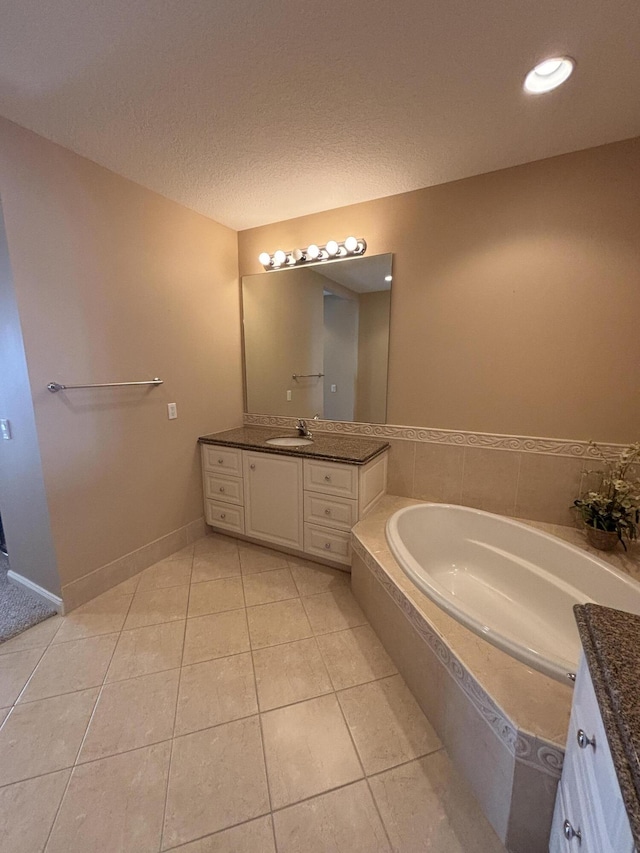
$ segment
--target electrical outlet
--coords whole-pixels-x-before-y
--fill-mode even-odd
[[[2,439],[7,440],[11,440],[12,436],[10,423],[8,419],[0,419],[0,432]]]
[[[176,419],[178,415],[177,414],[177,403],[167,403],[168,419]]]
[[[291,401],[292,399],[292,391],[287,389],[286,396],[287,401]]]
[[[337,390],[337,385],[335,384],[331,384],[330,389],[332,393],[335,393]]]

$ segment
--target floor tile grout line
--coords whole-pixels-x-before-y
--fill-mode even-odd
[[[386,838],[389,845],[389,851],[393,851],[393,846],[385,823],[370,785],[367,773],[362,759],[343,708],[338,695],[338,691],[336,691],[336,701],[348,732],[354,749],[363,772],[363,777],[376,812],[380,820]]]
[[[49,647],[47,646],[42,651],[29,676],[13,702],[10,707],[11,709],[0,727],[0,729],[3,728],[10,716],[12,715],[13,711],[18,705],[29,704],[27,703],[21,703],[20,699],[26,690],[29,684],[33,678]],[[44,697],[47,698],[54,698],[52,697]]]
[[[366,776],[367,779],[374,779],[387,773],[409,765],[429,758],[438,753],[443,752],[448,756],[445,746],[442,745],[431,751],[392,765],[389,767],[382,770],[379,770]]]
[[[273,811],[273,803],[267,763],[267,759],[262,719],[262,714],[260,710],[259,698],[256,671],[255,670],[255,663],[253,657],[253,650],[250,651],[251,661],[254,683],[254,688],[256,699],[256,704],[258,708],[258,723],[260,734],[264,771],[269,805],[270,815]],[[271,823],[274,836],[274,846],[275,844],[275,832],[272,819]]]
[[[169,752],[169,759],[167,769],[167,779],[165,789],[162,818],[159,843],[158,848],[159,851],[163,850],[169,789],[175,739],[175,733],[178,709],[184,664],[184,658],[186,641],[187,619],[185,616],[178,679],[174,709],[173,721]],[[189,589],[187,597],[187,605],[186,614],[188,614],[191,598],[191,579],[193,575],[193,565],[195,557],[195,546],[191,556],[191,567],[189,577]]]
[[[67,771],[71,772],[73,769],[73,765],[69,765],[54,770],[50,770],[43,773],[14,780],[10,782],[0,784],[0,791],[11,786],[21,784],[45,777],[55,775],[55,774]]]
[[[350,781],[327,789],[279,807],[273,809],[272,815],[311,801],[315,799],[323,796],[367,781],[367,777],[364,776],[360,778],[354,779]]]
[[[121,636],[125,632],[137,630],[137,628],[125,628],[126,621],[133,603],[138,592],[151,592],[161,590],[175,589],[187,584],[175,584],[171,586],[152,587],[147,590],[139,590],[138,586],[142,577],[146,571],[153,567],[148,567],[139,573],[138,584],[133,592],[126,594],[130,596],[127,611],[119,631],[108,631],[102,634],[93,634],[89,637],[79,637],[74,640],[70,640],[54,645],[63,645],[66,643],[87,639],[91,639],[112,634],[117,635],[117,639],[108,662],[101,685],[96,685],[98,691],[91,715],[87,724],[83,738],[75,760],[74,764],[67,768],[61,768],[51,771],[46,774],[38,774],[38,776],[42,776],[69,770],[69,778],[54,818],[47,840],[48,845],[50,837],[58,817],[59,812],[66,797],[69,784],[74,771],[75,766],[79,766],[92,763],[129,752],[144,749],[166,741],[156,741],[152,744],[146,744],[119,752],[113,753],[108,756],[104,756],[79,764],[78,760],[87,737],[87,733],[94,718],[95,712],[107,683],[112,683],[116,684],[120,681],[126,681],[155,674],[162,672],[170,672],[178,668],[174,667],[164,670],[159,670],[154,673],[143,673],[115,681],[111,682],[107,682],[107,676]],[[245,608],[232,608],[235,609],[244,609],[245,613],[245,624],[247,619],[246,592],[245,578],[260,574],[267,574],[273,571],[282,571],[287,570],[290,574],[297,591],[297,595],[284,599],[278,599],[278,601],[286,601],[324,595],[331,592],[333,588],[329,588],[311,593],[306,596],[302,595],[301,589],[296,582],[292,570],[292,564],[288,563],[280,567],[274,568],[264,569],[258,572],[250,572],[246,574],[241,571],[239,576],[242,582],[242,587],[245,604]],[[311,639],[315,640],[315,646],[318,650],[324,667],[327,672],[332,688],[330,692],[336,693],[336,689],[327,667],[324,657],[320,651],[317,636],[338,633],[358,627],[358,625],[355,626],[347,625],[331,631],[316,632],[312,630],[311,636],[304,639]],[[179,693],[184,665],[184,643],[186,635],[186,630],[188,626],[188,614],[183,620],[171,619],[149,625],[139,626],[142,628],[165,624],[171,624],[177,621],[183,621],[183,641],[181,657],[181,663],[179,669],[180,674],[178,682],[178,688],[176,692],[176,709],[179,697]],[[189,590],[187,598],[187,615],[192,587],[198,582],[193,580],[193,573],[195,561],[195,548],[191,556],[191,570],[189,580]],[[50,640],[45,645],[42,654],[34,668],[34,673],[37,668],[42,657],[53,643],[64,622],[62,620]],[[264,748],[264,739],[262,729],[261,711],[258,704],[257,715],[259,720],[263,753],[265,757],[265,770],[267,787],[269,788],[269,780],[266,771],[266,754]],[[257,681],[253,654],[253,650],[250,646],[249,652],[251,655],[251,659],[254,678],[254,688],[257,696]],[[173,729],[173,734],[170,740],[172,750],[175,737],[175,727],[178,713],[174,712]],[[261,649],[271,648],[288,644],[295,641],[288,640],[283,643],[277,643],[270,646],[263,646]],[[237,655],[221,655],[207,660],[217,660],[235,656]],[[85,688],[87,687],[64,694],[55,694],[58,695],[69,695],[69,693],[82,692],[93,688]],[[170,764],[167,773],[167,792],[170,775]],[[235,720],[228,720],[216,725],[224,725]],[[165,812],[166,814],[167,793],[165,793]],[[300,702],[295,702],[279,707],[286,707]],[[325,567],[332,571],[338,571],[332,567]],[[274,832],[274,825],[271,817],[272,832]],[[236,718],[236,720],[247,719],[247,717]],[[319,569],[323,568],[322,564],[317,564]],[[359,755],[356,748],[356,754],[360,763]],[[264,604],[270,604],[278,602],[264,602]],[[251,822],[242,820],[241,824]],[[269,800],[271,801],[271,794],[269,789]],[[248,652],[244,651],[235,654],[242,654]],[[204,728],[206,729],[216,727],[209,726]],[[125,597],[122,593],[118,598]],[[257,607],[261,606],[260,604],[251,606]],[[229,577],[236,577],[239,575],[232,575]],[[300,700],[301,703],[309,700]],[[202,614],[205,616],[214,614]],[[197,729],[196,731],[202,731],[203,729]],[[284,806],[280,808],[286,808],[290,806]],[[230,612],[228,611],[216,611],[219,612]],[[194,733],[190,732],[184,736]],[[274,834],[274,844],[276,841]],[[310,697],[314,699],[319,697]],[[251,713],[250,717],[255,715]],[[33,779],[38,777],[29,777]],[[341,788],[346,786],[337,786]],[[255,817],[250,819],[254,821]],[[44,697],[47,698],[55,698],[53,697]],[[39,700],[31,700],[34,702]],[[207,661],[200,661],[203,663]],[[327,695],[326,693],[321,695]],[[307,798],[312,799],[313,797]]]
[[[197,661],[191,664],[182,664],[178,667],[168,667],[165,669],[154,670],[107,681],[108,672],[118,644],[116,641],[116,646],[110,660],[105,677],[102,683],[54,694],[48,696],[22,702],[17,701],[11,706],[6,706],[12,711],[17,705],[26,706],[35,702],[43,701],[65,695],[70,695],[92,689],[101,688],[110,684],[116,684],[152,675],[169,672],[177,669],[181,669],[185,666],[194,666],[215,660],[219,660],[230,657],[234,657],[251,652],[257,652],[303,641],[315,639],[317,641],[318,637],[331,636],[335,634],[344,633],[370,624],[366,622],[358,625],[340,628],[332,631],[314,634],[293,640],[289,640],[265,646],[252,647],[251,644],[249,649],[222,655]],[[386,678],[390,678],[400,673],[396,672],[390,674],[369,679],[366,681],[344,687],[332,687],[332,690],[336,692],[346,690]],[[131,631],[142,630],[147,627],[158,627],[158,625],[174,624],[179,621],[185,621],[185,627],[188,620],[171,620],[168,622],[160,623],[139,628],[122,630],[119,632],[110,632],[110,634],[117,634],[119,638],[122,634]],[[328,671],[329,669],[319,644],[318,645],[323,663]],[[241,610],[245,610],[248,608],[235,608],[231,611],[219,611],[219,613],[237,612]],[[196,619],[218,614],[213,613],[197,617],[191,617]],[[87,637],[68,642],[75,642],[86,639],[93,639],[93,637]],[[95,635],[104,638],[107,634]],[[334,683],[329,672],[329,677],[333,685]],[[183,645],[183,656],[184,654],[184,643]],[[276,707],[286,707],[286,705]],[[0,727],[4,726],[4,721]],[[10,718],[8,714],[6,719]]]
[[[99,688],[97,696],[79,748],[73,765],[76,766],[87,736],[90,727],[95,715],[96,710],[102,696],[105,686],[107,683],[107,678],[123,629],[121,628],[119,632],[103,676],[102,682]],[[131,607],[133,600],[133,596],[125,615],[125,622]]]
[[[191,844],[221,835],[228,831],[248,824],[254,821],[260,820],[264,818],[269,818],[273,827],[272,812],[267,811],[263,813],[239,822],[214,831],[214,832],[199,836],[186,842],[183,841],[178,844],[171,847],[162,849],[162,853],[171,853]]]
[[[43,851],[46,851],[61,810],[63,802],[65,801],[78,760],[87,737],[88,732],[95,715],[96,710],[103,691],[109,669],[118,644],[122,629],[118,634],[118,638],[115,643],[108,663],[106,667],[101,687],[99,688],[81,740],[62,795],[49,829]],[[132,595],[125,617],[125,621],[130,609],[133,599]]]
[[[197,666],[201,664],[224,660],[228,658],[237,657],[244,655],[251,654],[253,663],[253,653],[276,648],[286,645],[292,645],[295,643],[307,641],[315,641],[332,686],[329,690],[325,691],[314,696],[309,697],[269,708],[261,708],[258,700],[258,711],[238,717],[235,717],[210,726],[205,726],[174,736],[179,737],[209,728],[214,728],[221,725],[241,719],[245,719],[258,713],[267,713],[287,707],[300,704],[307,701],[334,693],[342,693],[360,687],[396,677],[401,674],[398,672],[388,674],[367,679],[367,680],[343,687],[336,687],[319,645],[316,636],[311,636],[297,640],[289,641],[272,646],[261,647],[256,649],[249,649],[231,654],[207,659],[190,664],[186,664],[181,666],[147,672],[111,681],[105,681],[101,684],[88,687],[83,687],[76,690],[45,697],[20,703],[20,707],[25,707],[34,703],[56,698],[60,696],[69,696],[75,694],[97,689],[100,691],[98,698],[100,698],[104,689],[112,685],[118,685],[127,682],[156,675],[167,674],[173,672],[182,672],[185,668]],[[127,752],[141,747],[134,747],[128,750],[124,750],[121,752]],[[11,706],[11,710],[17,706]],[[179,681],[181,685],[181,676]]]
[[[14,652],[4,652],[0,651],[0,659],[5,655],[17,653],[23,651],[28,651],[43,646],[47,649],[59,631],[66,617],[60,614],[56,614],[43,620],[35,625],[29,627],[0,644],[0,650],[1,650],[4,645],[20,637],[21,637],[33,628],[45,625],[50,619],[59,619],[60,621],[54,633],[49,640],[43,643],[35,643],[34,646],[18,649]]]

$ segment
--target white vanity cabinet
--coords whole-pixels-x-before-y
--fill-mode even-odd
[[[631,830],[589,671],[583,654],[577,676],[562,774],[557,793],[549,846],[550,853],[633,853],[635,849]]]
[[[242,450],[245,491],[245,534],[250,537],[289,548],[302,549],[303,539],[302,516],[302,500],[303,460],[299,458]]]
[[[202,443],[202,460],[206,523],[221,531],[310,556],[319,561],[348,566],[351,562],[350,529],[372,509],[386,491],[387,451],[363,465],[327,461],[293,455],[277,454]]]

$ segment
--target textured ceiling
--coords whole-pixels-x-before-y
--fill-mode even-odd
[[[427,186],[640,134],[640,4],[635,0],[341,0],[113,0],[0,0],[0,114],[113,170],[232,227],[240,229]],[[567,53],[577,59],[577,68],[567,85],[546,96],[526,96],[520,87],[526,71],[543,57]]]

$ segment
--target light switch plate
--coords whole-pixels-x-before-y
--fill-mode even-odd
[[[177,414],[177,403],[167,403],[168,419],[176,419],[178,415]]]
[[[7,419],[0,419],[0,432],[2,439],[7,440],[11,440],[12,436],[11,431],[10,421]]]

